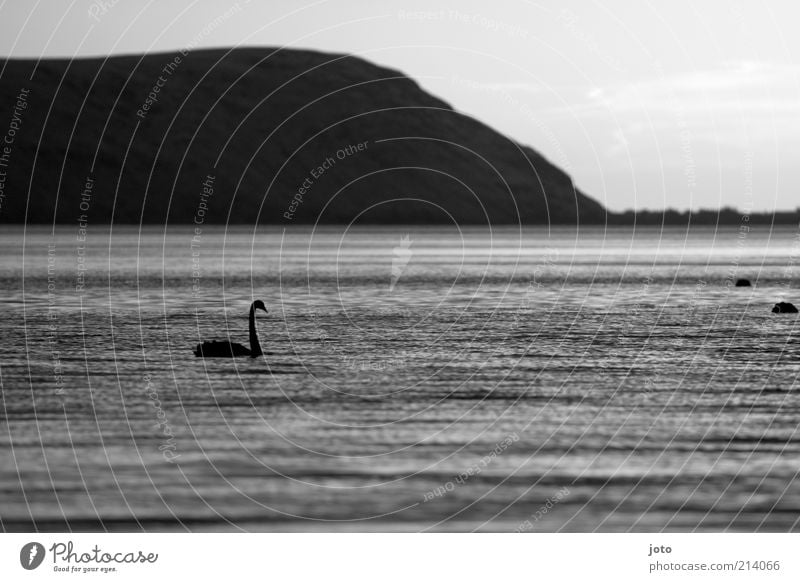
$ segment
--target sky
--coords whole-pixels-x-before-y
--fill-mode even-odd
[[[353,1],[264,0],[215,1],[50,0],[4,1],[0,3],[0,55],[15,57],[71,57],[167,51],[189,47],[282,46],[352,54],[402,71],[455,108],[538,150],[572,176],[577,186],[612,209],[709,208],[735,206],[744,212],[800,208],[800,34],[800,4],[794,1],[680,0],[665,2],[606,0],[602,2],[501,0]]]

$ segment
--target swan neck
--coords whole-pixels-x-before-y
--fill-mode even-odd
[[[255,322],[255,307],[251,306],[249,316],[249,328],[250,344],[251,356],[255,357],[263,354],[262,353]]]

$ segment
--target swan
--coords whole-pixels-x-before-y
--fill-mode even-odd
[[[197,357],[209,358],[212,357],[229,357],[249,356],[255,358],[263,354],[260,344],[255,323],[255,313],[256,309],[262,310],[266,313],[268,313],[264,303],[260,300],[255,300],[250,307],[249,316],[249,328],[250,350],[240,344],[229,341],[207,341],[197,345],[194,354]]]

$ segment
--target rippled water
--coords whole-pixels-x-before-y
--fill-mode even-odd
[[[0,275],[2,309],[0,515],[4,529],[487,530],[512,531],[797,530],[800,517],[799,350],[797,316],[769,313],[776,300],[799,301],[800,243],[797,229],[616,229],[324,228],[202,228],[198,237],[190,227],[90,227],[85,245],[77,240],[78,227],[2,227]],[[247,306],[260,297],[271,311],[258,321],[265,357],[202,361],[191,354],[197,341],[228,338],[247,344]],[[753,288],[731,287],[737,276],[752,279]]]

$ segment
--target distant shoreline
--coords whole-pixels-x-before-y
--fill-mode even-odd
[[[680,211],[672,209],[653,211],[627,211],[620,213],[609,212],[607,223],[615,225],[708,225],[768,225],[772,224],[793,225],[800,225],[800,210],[754,213],[750,213],[732,208],[727,207],[720,209],[703,209],[695,211]]]
[[[618,213],[608,212],[605,220],[582,220],[578,223],[561,221],[547,222],[495,222],[491,224],[466,221],[459,224],[460,227],[509,227],[520,226],[524,227],[635,226],[681,226],[765,226],[775,225],[800,227],[800,212],[784,211],[772,213],[753,213],[749,214],[730,209],[722,210],[702,210],[693,212],[672,210],[662,211],[629,211]],[[203,227],[240,227],[271,226],[291,228],[302,227],[362,227],[423,227],[452,226],[453,222],[359,222],[355,225],[342,222],[276,221],[242,222],[217,222],[210,220],[205,223]],[[147,222],[122,221],[105,222],[99,221],[92,223],[96,226],[178,226],[195,227],[191,221]],[[9,226],[45,227],[60,226],[72,226],[74,222],[4,222],[0,219],[0,223]]]

